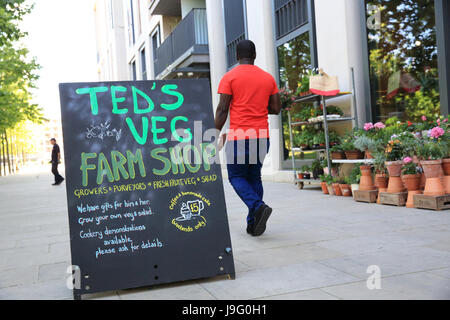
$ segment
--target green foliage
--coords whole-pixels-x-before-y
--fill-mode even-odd
[[[329,185],[333,183],[334,179],[332,175],[331,174],[327,174],[327,175],[322,176],[324,181],[322,182],[325,182]]]
[[[361,176],[360,165],[358,164],[356,164],[353,168],[348,177],[349,184],[359,184]]]
[[[25,5],[23,0],[16,1],[0,0],[0,84],[0,131],[13,128],[18,124],[23,121],[29,120],[38,123],[43,121],[42,110],[36,105],[31,103],[31,95],[29,90],[35,87],[35,82],[38,78],[36,71],[40,68],[34,59],[28,59],[28,50],[17,43],[26,35],[18,28],[18,23],[22,20],[23,16],[31,11],[32,7]]]
[[[420,145],[419,146],[417,150],[417,155],[423,159],[426,160],[436,160],[444,158],[446,156],[445,151],[439,143],[429,140],[430,141],[425,141]]]
[[[402,173],[403,175],[407,175],[412,174],[412,175],[416,174],[420,172],[418,167],[414,162],[411,162],[404,164],[402,168]]]
[[[376,150],[378,145],[375,141],[367,136],[360,136],[356,138],[354,142],[354,147],[359,150],[363,152],[367,150],[368,150],[371,152]]]
[[[373,165],[376,173],[385,174],[387,174],[387,170],[385,165],[386,159],[386,155],[384,151],[385,150],[378,150],[371,153],[371,154],[373,157]]]
[[[313,161],[313,162],[311,166],[311,170],[313,170],[314,171],[323,169],[322,164],[320,160],[317,160]]]
[[[311,169],[310,166],[306,165],[303,165],[301,168],[301,172],[304,173],[310,172]]]

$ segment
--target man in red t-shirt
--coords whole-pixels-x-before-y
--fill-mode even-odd
[[[215,124],[217,130],[221,131],[230,112],[230,127],[228,132],[226,149],[228,178],[235,191],[248,207],[247,226],[247,233],[256,236],[262,235],[266,228],[266,223],[273,210],[263,202],[263,188],[261,178],[261,168],[269,147],[268,114],[279,114],[281,107],[280,97],[275,79],[268,73],[253,64],[256,57],[256,51],[254,43],[248,40],[244,40],[237,44],[237,57],[240,64],[224,75],[219,85],[218,92],[220,96],[220,101],[216,111]]]

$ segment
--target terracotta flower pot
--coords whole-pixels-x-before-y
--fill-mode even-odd
[[[425,187],[424,191],[424,195],[435,196],[440,196],[446,194],[443,183],[444,182],[442,164],[442,160],[425,160],[420,162],[424,172],[426,179]]]
[[[447,158],[442,160],[442,165],[445,177],[446,176],[450,176],[450,158]]]
[[[437,177],[433,178],[427,178],[425,187],[424,191],[424,195],[433,196],[441,196],[446,194],[442,181],[440,177]]]
[[[415,191],[420,190],[420,174],[410,174],[406,175],[403,175],[402,177],[404,185],[408,191]]]
[[[334,183],[333,182],[332,187],[334,191],[334,194],[337,196],[342,196],[342,193],[338,183]]]
[[[400,177],[401,175],[401,171],[403,164],[403,162],[399,160],[400,161],[386,161],[385,164],[388,171],[390,177]]]
[[[321,187],[324,194],[328,194],[329,192],[328,193],[327,183],[325,182],[321,182]]]
[[[420,163],[424,171],[426,178],[436,178],[441,176],[442,170],[442,160],[422,160]]]
[[[446,175],[445,177],[444,175],[444,186],[445,192],[446,194],[450,194],[450,175]]]
[[[414,195],[416,194],[420,194],[423,192],[420,190],[417,190],[413,191],[408,191],[408,196],[406,204],[407,209],[408,208],[414,208]]]
[[[362,152],[358,150],[352,150],[350,151],[345,151],[345,155],[347,159],[355,160],[356,159],[363,159]]]
[[[379,194],[382,192],[387,192],[387,188],[380,188],[378,189],[378,193],[377,202],[375,203],[380,204],[381,204]]]
[[[368,159],[372,159],[375,157],[372,156],[370,151],[366,150],[365,153],[365,158]]]
[[[345,158],[345,153],[341,152],[331,152],[331,155],[332,159],[337,160],[345,159],[346,157]]]
[[[388,187],[386,192],[391,193],[396,193],[405,192],[406,189],[405,188],[402,180],[400,176],[390,176],[389,179]]]
[[[346,184],[341,184],[339,185],[342,195],[346,197],[350,197],[352,195],[352,191],[351,190],[350,185]]]
[[[371,170],[371,166],[369,165],[362,165],[364,166],[360,166],[361,173],[361,177],[359,187],[360,190],[367,191],[374,190],[376,189],[373,180]]]
[[[298,173],[298,179],[304,179],[304,174],[302,173]]]
[[[420,190],[422,190],[423,191],[425,187],[426,182],[426,178],[424,173],[421,174],[420,186]]]
[[[334,189],[332,185],[331,184],[327,184],[327,187],[329,195],[335,195]]]
[[[388,182],[389,178],[384,174],[376,174],[375,179],[375,186],[379,188],[377,189],[386,189],[388,186]]]

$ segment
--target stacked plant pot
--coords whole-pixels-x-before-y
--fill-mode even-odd
[[[443,161],[442,166],[444,175],[443,179],[445,192],[446,194],[450,194],[450,158],[447,158],[442,160]]]
[[[423,194],[429,196],[441,196],[447,194],[443,184],[444,179],[442,161],[441,159],[438,160],[423,160],[420,162],[425,174],[426,178],[425,188]]]
[[[386,192],[387,190],[389,180],[388,176],[384,173],[377,173],[375,176],[375,186],[378,190],[379,194],[381,192]],[[379,198],[378,197],[377,202],[379,205],[380,203]]]
[[[361,173],[361,177],[359,186],[359,190],[364,191],[371,191],[376,190],[373,179],[370,165],[363,165],[361,166],[360,167]]]
[[[400,160],[396,161],[387,161],[385,162],[387,170],[388,170],[389,174],[389,179],[388,186],[386,192],[389,193],[398,193],[405,192],[405,188],[403,182],[401,178],[401,171],[403,164],[404,163]]]

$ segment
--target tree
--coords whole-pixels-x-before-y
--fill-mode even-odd
[[[2,153],[4,173],[6,174],[5,162],[7,158],[10,173],[11,171],[11,164],[9,152],[11,149],[8,129],[12,130],[21,122],[28,120],[38,123],[43,121],[42,109],[35,104],[31,104],[31,96],[30,89],[35,88],[35,83],[38,78],[36,72],[39,68],[35,58],[30,59],[28,56],[28,50],[18,43],[26,36],[26,33],[21,31],[19,25],[25,15],[31,12],[33,5],[25,5],[25,0],[0,0],[0,131],[2,138]],[[6,150],[6,157],[4,154]]]

